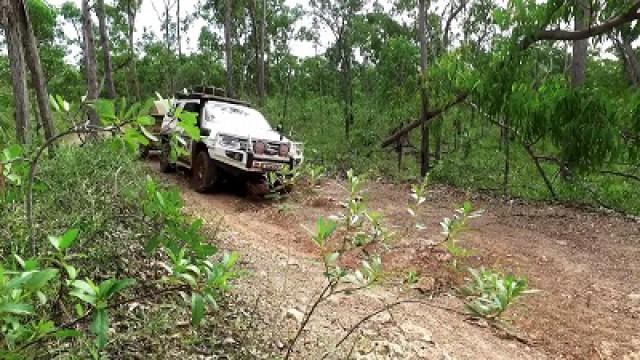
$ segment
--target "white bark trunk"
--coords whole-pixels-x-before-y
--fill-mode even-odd
[[[95,100],[99,97],[98,90],[97,70],[96,59],[96,54],[92,22],[90,10],[89,0],[82,0],[82,20],[84,54],[85,67],[87,84],[87,101]],[[98,118],[95,110],[91,109],[89,111],[89,120],[91,124],[96,125],[98,124]]]

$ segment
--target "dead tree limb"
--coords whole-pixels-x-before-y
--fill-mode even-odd
[[[466,100],[469,94],[467,93],[463,93],[458,95],[455,99],[441,108],[433,111],[429,111],[426,115],[424,120],[425,124],[430,122],[450,109]],[[399,130],[394,134],[390,136],[382,142],[381,146],[384,148],[394,143],[403,136],[407,134],[412,130],[418,127],[423,123],[423,119],[419,119],[412,122],[407,125]]]

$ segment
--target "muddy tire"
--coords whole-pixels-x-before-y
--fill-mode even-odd
[[[175,171],[176,167],[175,163],[172,163],[170,159],[171,147],[168,139],[163,139],[161,144],[160,161],[160,168],[161,172],[165,173],[169,173]]]
[[[199,151],[196,155],[193,162],[191,183],[194,190],[200,193],[204,193],[212,191],[220,181],[219,170],[206,151]]]

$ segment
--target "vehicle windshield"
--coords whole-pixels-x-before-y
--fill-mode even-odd
[[[227,124],[244,128],[249,128],[255,130],[271,130],[271,127],[267,121],[261,113],[251,108],[245,106],[233,104],[217,102],[208,102],[205,106],[207,120],[217,124]]]

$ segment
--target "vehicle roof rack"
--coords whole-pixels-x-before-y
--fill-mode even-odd
[[[190,90],[186,90],[182,92],[178,92],[176,95],[176,99],[189,99],[200,100],[203,104],[208,101],[216,101],[245,106],[251,107],[250,103],[237,99],[231,98],[226,96],[226,91],[223,89],[214,87],[196,86]]]

